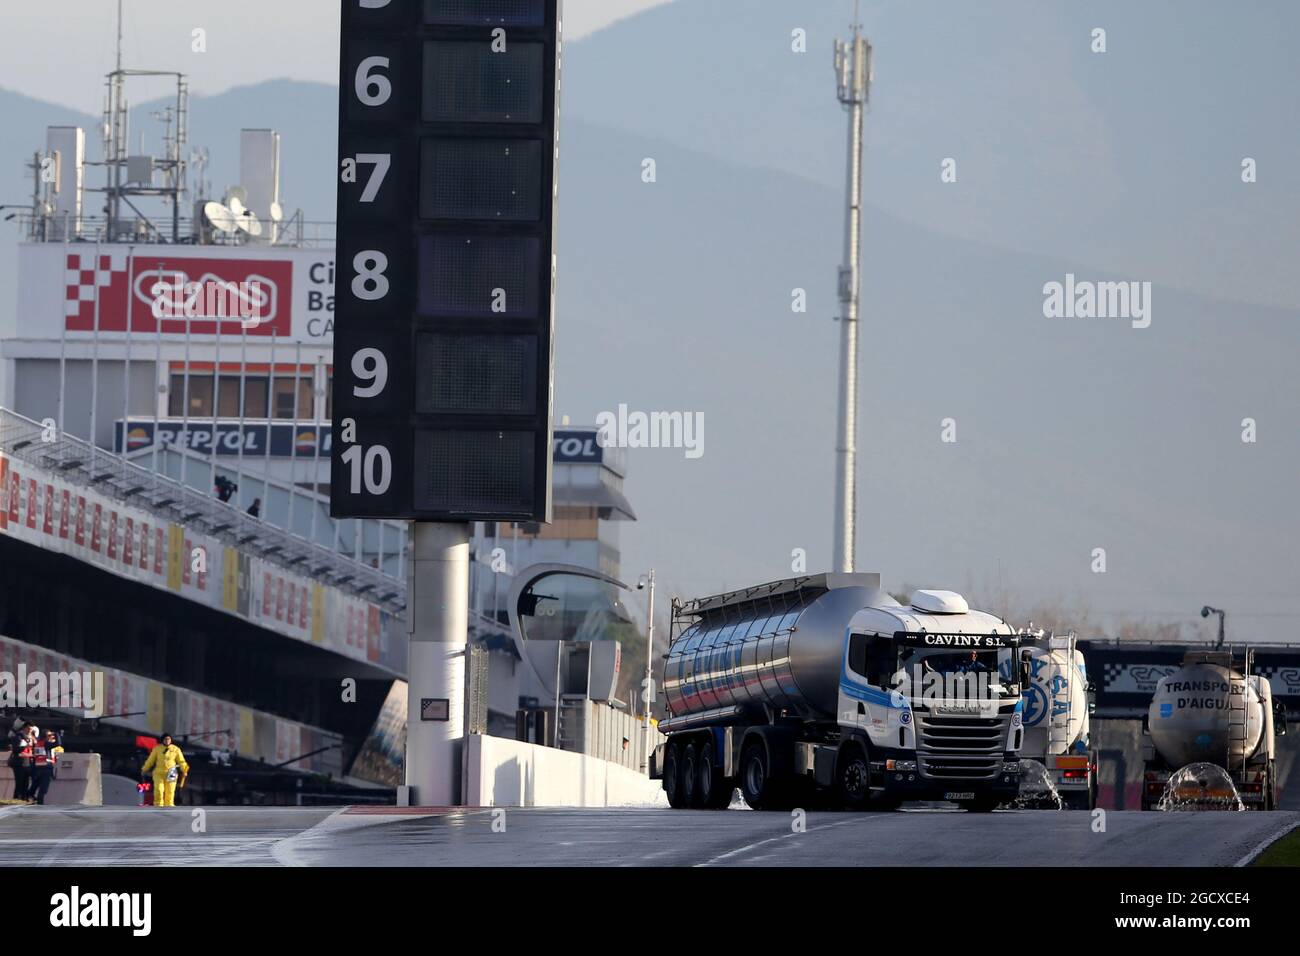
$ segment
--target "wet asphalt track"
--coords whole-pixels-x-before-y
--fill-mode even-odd
[[[0,810],[0,866],[200,865],[223,866],[528,866],[729,866],[1046,865],[1069,866],[1235,866],[1300,819],[1300,812],[1180,813],[1107,812],[1105,832],[1093,832],[1089,813],[1010,810],[980,815],[945,809],[918,809],[879,814],[809,812],[804,833],[793,831],[790,814],[734,810],[717,812],[652,809],[529,808],[504,810],[505,832],[493,832],[494,810],[399,811],[395,808],[206,808],[205,832],[193,833],[192,809],[15,807]]]

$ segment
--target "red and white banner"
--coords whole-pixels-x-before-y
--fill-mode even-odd
[[[70,337],[135,334],[173,339],[184,336],[234,338],[275,336],[282,340],[316,344],[332,343],[333,317],[333,251],[292,248],[153,245],[30,243],[20,246],[18,338],[58,340],[65,330]]]

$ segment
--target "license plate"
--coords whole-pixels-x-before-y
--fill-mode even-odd
[[[946,792],[943,799],[951,801],[968,800],[974,799],[975,795],[973,792]]]
[[[947,716],[977,716],[981,713],[981,709],[979,705],[955,705],[953,706],[939,706],[935,708],[936,714]]]

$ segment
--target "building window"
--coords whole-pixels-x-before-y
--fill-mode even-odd
[[[188,377],[188,402],[186,402],[186,374],[172,372],[168,395],[168,417],[212,418],[213,412],[213,375],[192,373]],[[275,419],[290,420],[295,419],[295,381],[297,385],[297,420],[315,419],[311,376],[275,375],[273,387]],[[241,416],[250,419],[265,419],[267,415],[268,392],[272,387],[270,376],[247,376],[242,378],[244,407]],[[237,419],[241,418],[240,399],[241,376],[222,373],[218,384],[216,397],[220,418]]]
[[[313,418],[312,387],[312,379],[308,377],[293,378],[276,376],[273,382],[273,397],[274,418],[279,419],[295,419],[304,420]],[[295,417],[295,380],[297,387],[297,414]]]

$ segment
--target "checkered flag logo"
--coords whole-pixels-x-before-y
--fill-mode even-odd
[[[102,253],[97,256],[92,253],[69,253],[66,260],[65,283],[65,318],[74,318],[86,323],[94,323],[94,306],[97,288],[101,301],[101,314],[103,310],[104,290],[112,288],[116,293],[120,278],[123,293],[127,283],[127,257],[125,252]]]

